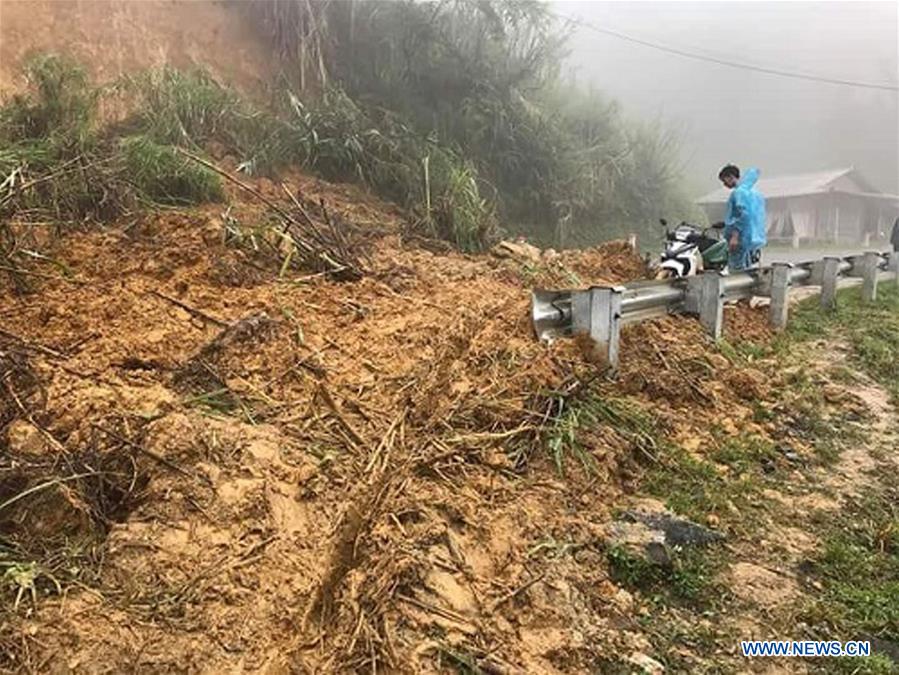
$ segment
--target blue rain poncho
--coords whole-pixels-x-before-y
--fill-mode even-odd
[[[743,252],[750,252],[764,247],[767,243],[766,228],[765,199],[755,187],[759,174],[758,169],[753,168],[748,170],[738,185],[732,191],[727,203],[725,219],[724,237],[727,241],[735,230],[739,233],[739,249]]]

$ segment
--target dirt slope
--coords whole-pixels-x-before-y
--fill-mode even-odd
[[[528,551],[541,542],[593,539],[617,480],[615,452],[627,453],[626,443],[611,438],[597,451],[602,473],[562,482],[545,455],[533,450],[553,397],[582,359],[571,341],[549,350],[533,340],[528,322],[527,267],[516,261],[442,253],[400,242],[401,217],[357,190],[298,177],[291,186],[313,202],[323,194],[347,223],[369,234],[370,273],[359,282],[338,284],[316,277],[280,283],[237,249],[223,246],[221,207],[150,217],[126,231],[88,232],[67,238],[56,255],[76,274],[72,282],[43,281],[38,292],[25,296],[1,295],[4,352],[27,361],[39,385],[22,384],[15,397],[31,412],[7,425],[4,442],[15,461],[5,473],[4,498],[21,490],[29,471],[67,463],[87,481],[45,488],[4,513],[4,532],[36,532],[50,542],[65,536],[74,560],[103,553],[93,591],[71,587],[64,599],[43,603],[13,631],[9,665],[107,672],[133,666],[212,672],[265,667],[329,670],[384,663],[405,669],[437,663],[449,644],[490,654],[512,639],[496,657],[533,670],[553,670],[576,656],[608,621],[591,610],[604,591],[595,552],[543,572]],[[594,270],[583,282],[617,281],[643,274],[642,264],[622,245],[613,246],[566,257]],[[524,585],[539,577],[548,583],[533,587],[530,613],[513,613]],[[246,222],[265,217],[256,206],[238,204],[227,216]]]
[[[370,670],[445,672],[474,665],[485,672],[590,672],[654,652],[636,617],[647,608],[611,579],[604,544],[605,528],[646,467],[658,464],[652,437],[666,438],[692,453],[708,452],[724,436],[777,434],[782,421],[758,422],[758,406],[783,385],[781,374],[738,365],[712,349],[697,322],[675,317],[633,327],[623,335],[622,372],[618,382],[595,381],[602,371],[571,339],[549,346],[534,341],[527,316],[530,287],[617,282],[645,276],[644,264],[622,243],[535,260],[462,255],[436,243],[409,236],[403,214],[357,189],[295,175],[286,184],[310,206],[323,200],[367,263],[361,280],[338,283],[317,274],[284,274],[253,253],[252,240],[235,241],[232,224],[263,223],[271,214],[233,192],[231,206],[155,213],[116,228],[89,230],[62,238],[29,295],[0,288],[0,451],[0,536],[26,544],[42,565],[13,569],[0,634],[4,667],[25,672],[222,671],[319,672]],[[606,418],[563,418],[588,380],[600,387]],[[728,307],[728,330],[766,340],[763,312]],[[261,178],[255,186],[286,207],[282,190]],[[564,442],[575,437],[589,472]],[[553,462],[553,447],[563,448],[564,477]],[[654,426],[635,432],[634,418]]]
[[[225,81],[247,92],[259,91],[275,71],[272,51],[258,37],[241,4],[206,0],[0,0],[0,94],[15,89],[20,85],[22,59],[32,52],[48,51],[71,54],[90,69],[94,81],[107,82],[123,74],[152,66],[169,65],[184,68],[200,65]]]

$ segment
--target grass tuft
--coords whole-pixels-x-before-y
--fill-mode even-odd
[[[285,91],[280,105],[266,111],[256,107],[200,69],[184,72],[165,67],[125,78],[114,87],[93,88],[80,65],[50,55],[29,63],[29,91],[0,105],[0,209],[8,215],[23,213],[72,221],[115,219],[141,201],[175,206],[223,199],[219,179],[200,167],[188,166],[173,148],[184,147],[200,153],[214,146],[239,158],[239,171],[267,176],[288,165],[300,165],[328,179],[360,183],[410,209],[423,233],[449,240],[464,251],[482,250],[493,242],[495,226],[493,206],[481,194],[481,183],[476,168],[436,135],[424,135],[385,109],[362,105],[337,86],[327,87],[319,97],[305,102]],[[116,108],[126,117],[99,129],[97,107],[111,97],[119,97]]]
[[[738,532],[750,530],[758,514],[759,504],[758,495],[765,485],[760,465],[753,471],[749,470],[761,452],[769,452],[753,445],[747,446],[745,439],[731,439],[717,451],[721,465],[696,457],[677,447],[667,447],[658,464],[651,467],[646,476],[644,485],[647,492],[664,500],[670,509],[700,523],[704,522],[711,513]]]
[[[66,145],[70,143],[83,143],[89,135],[95,120],[97,93],[90,85],[84,68],[68,58],[54,54],[40,54],[29,59],[23,67],[28,90],[14,96],[0,109],[0,135],[7,141],[48,139]]]
[[[205,71],[197,69],[185,72],[166,66],[127,77],[122,81],[119,88],[136,98],[132,103],[135,111],[130,123],[157,143],[201,148],[204,143],[231,132],[234,126],[233,119],[238,111],[239,100],[235,93],[218,83]]]
[[[813,298],[801,303],[794,313],[788,329],[789,336],[798,340],[818,339],[827,336],[839,337],[846,340],[852,348],[852,358],[867,374],[888,389],[895,403],[899,406],[899,289],[893,282],[879,284],[877,301],[870,304],[862,303],[859,288],[844,289],[838,293],[836,310],[831,313],[822,312],[818,307],[817,299]]]
[[[851,501],[835,520],[826,524],[823,552],[813,561],[813,569],[823,583],[823,590],[805,609],[801,618],[830,639],[875,639],[899,644],[899,492],[893,487],[887,487]],[[888,661],[882,654],[877,662],[865,660],[866,668],[858,672],[894,672],[879,668]],[[861,660],[841,660],[840,672],[849,672],[848,668]]]
[[[607,558],[610,568],[612,580],[629,588],[637,590],[657,603],[678,602],[696,606],[712,600],[712,590],[716,587],[715,576],[724,563],[718,553],[714,558],[705,551],[698,549],[686,549],[677,551],[670,566],[657,565],[638,557],[619,547],[615,547],[608,551]]]
[[[651,415],[637,404],[624,398],[608,397],[589,386],[569,397],[559,397],[556,402],[557,412],[545,440],[547,449],[559,473],[564,475],[566,458],[572,457],[578,460],[586,471],[593,472],[597,469],[596,462],[587,444],[594,433],[601,432],[609,438],[618,438],[629,447],[651,460],[655,460],[657,426]]]
[[[144,197],[156,203],[170,205],[183,205],[224,200],[224,192],[218,175],[179,154],[175,147],[156,143],[147,136],[134,136],[121,140],[121,146],[125,174]]]

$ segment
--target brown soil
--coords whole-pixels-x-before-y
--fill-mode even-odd
[[[611,383],[575,340],[543,346],[532,336],[527,312],[530,288],[616,283],[646,276],[645,264],[623,242],[531,260],[461,255],[438,243],[409,236],[403,214],[360,190],[294,175],[286,182],[313,204],[323,197],[353,234],[367,264],[362,280],[341,284],[317,274],[289,272],[279,280],[277,268],[245,248],[225,244],[223,207],[163,212],[114,228],[82,231],[59,241],[52,255],[75,272],[72,281],[36,279],[32,294],[15,295],[3,276],[0,285],[0,536],[28,550],[47,567],[36,579],[36,599],[10,575],[0,623],[0,662],[4,669],[37,672],[119,672],[127,670],[218,672],[448,671],[473,665],[485,672],[593,672],[615,652],[638,668],[654,668],[651,645],[635,620],[643,601],[611,582],[600,538],[650,456],[615,424],[579,429],[579,438],[598,469],[589,474],[570,456],[561,477],[546,449],[552,419],[562,398],[577,397],[579,383],[596,377],[609,400],[624,397],[652,414],[661,433],[696,454],[715,446],[713,427],[728,434],[776,432],[754,421],[753,406],[779,387],[779,375],[735,365],[712,349],[699,323],[679,317],[633,326],[624,332],[621,377]],[[201,63],[223,78],[251,91],[272,74],[269,52],[258,50],[246,23],[224,2],[0,0],[0,90],[15,89],[20,60],[32,49],[67,50],[86,61],[100,82],[148,65]],[[770,609],[795,593],[794,581],[766,567],[745,562],[734,568],[734,587],[753,590],[744,600]],[[766,309],[727,307],[727,339],[767,341]],[[269,216],[234,193],[228,217],[250,226]],[[826,496],[813,492],[796,498],[771,493],[803,515],[824,507]],[[280,187],[262,179],[254,183],[269,198],[283,199]],[[791,535],[797,559],[817,544]],[[858,488],[866,467],[844,464]],[[15,582],[26,590],[16,605]]]
[[[790,574],[777,571],[747,562],[738,562],[731,567],[729,573],[730,588],[740,599],[765,609],[771,609],[780,605],[787,604],[795,600],[799,592],[795,579]]]
[[[580,428],[578,437],[598,469],[588,473],[570,456],[562,478],[545,448],[560,396],[578,397],[578,382],[596,378],[604,394],[651,412],[659,429],[693,453],[716,447],[713,432],[773,434],[753,420],[753,405],[770,397],[780,375],[735,365],[712,349],[698,322],[674,317],[629,327],[623,335],[621,377],[609,383],[575,340],[543,345],[532,336],[527,302],[535,279],[561,284],[574,268],[583,284],[615,283],[646,275],[643,264],[623,242],[544,261],[463,255],[408,235],[402,213],[359,190],[293,174],[287,183],[312,204],[323,198],[362,251],[367,271],[360,281],[338,283],[318,274],[289,272],[279,280],[277,266],[223,240],[222,207],[158,213],[128,227],[75,233],[60,241],[53,255],[74,271],[73,280],[41,280],[29,295],[0,294],[0,376],[0,443],[9,458],[0,481],[0,502],[41,486],[0,513],[0,534],[84,567],[71,582],[67,566],[56,568],[67,591],[59,598],[48,578],[39,578],[40,600],[9,615],[0,636],[7,667],[41,672],[54,662],[93,673],[143,667],[158,670],[443,670],[466,659],[495,672],[581,672],[612,650],[646,656],[646,638],[633,625],[634,598],[610,581],[601,542],[613,507],[620,504],[653,452],[614,424]],[[267,213],[235,195],[227,218],[246,224],[262,221]],[[272,199],[281,199],[281,189],[260,178],[255,186]],[[742,328],[761,335],[750,312],[740,310]]]
[[[530,332],[528,302],[535,276],[554,283],[576,268],[583,284],[619,282],[646,274],[642,264],[624,244],[614,243],[545,263],[448,252],[426,240],[407,237],[402,213],[357,189],[293,175],[288,184],[310,202],[323,197],[363,251],[368,273],[359,281],[338,283],[321,275],[291,272],[284,276],[243,248],[223,245],[221,207],[159,213],[125,229],[84,231],[61,240],[54,255],[75,272],[71,281],[42,280],[29,295],[0,294],[0,372],[7,392],[0,396],[0,444],[8,456],[0,484],[0,502],[40,486],[0,512],[0,534],[84,568],[71,580],[62,566],[63,598],[47,578],[38,578],[39,598],[8,613],[0,638],[6,667],[40,672],[57,663],[72,671],[169,670],[343,671],[364,668],[440,671],[467,661],[493,672],[586,672],[613,650],[642,658],[653,651],[633,622],[636,600],[610,580],[601,542],[613,508],[623,502],[650,451],[613,424],[579,429],[579,438],[598,469],[589,474],[570,456],[560,477],[545,447],[560,395],[578,396],[577,382],[603,375],[573,340],[541,345]],[[714,427],[728,434],[776,432],[753,421],[753,405],[769,399],[781,376],[735,365],[713,350],[697,321],[674,317],[630,327],[623,335],[622,369],[617,382],[598,381],[606,396],[649,409],[663,433],[696,454],[715,447]],[[746,605],[772,607],[794,596],[795,585],[772,549],[764,567],[747,561],[733,571],[732,587],[751,590]],[[267,214],[235,196],[228,218],[257,223]],[[280,189],[262,179],[255,185],[273,199]],[[798,558],[816,545],[812,539],[786,555]],[[748,311],[741,325],[761,334]],[[684,412],[703,408],[702,420]]]
[[[46,51],[70,54],[88,66],[97,82],[106,82],[124,74],[153,66],[170,65],[182,68],[201,66],[248,93],[260,91],[276,72],[271,50],[255,34],[251,22],[238,11],[240,4],[207,0],[1,0],[0,5],[0,94],[21,88],[21,63],[30,53]]]
[[[88,231],[65,238],[54,254],[74,270],[74,282],[42,281],[30,295],[1,294],[2,352],[22,362],[10,383],[20,402],[4,396],[2,443],[13,456],[0,497],[5,499],[39,483],[37,475],[83,475],[75,481],[44,487],[8,508],[0,528],[21,541],[38,532],[48,547],[66,537],[76,549],[103,551],[90,591],[70,586],[64,599],[51,596],[7,624],[7,666],[41,670],[51,662],[98,672],[133,667],[188,670],[279,668],[326,670],[389,665],[403,669],[441,666],[463,652],[499,669],[545,671],[576,669],[616,621],[609,602],[602,556],[591,548],[621,487],[620,468],[634,463],[626,440],[598,427],[589,450],[598,461],[599,473],[587,474],[569,462],[569,477],[562,481],[540,445],[554,398],[586,364],[572,341],[546,347],[532,337],[528,316],[527,271],[519,261],[430,252],[426,246],[402,242],[401,214],[355,189],[295,176],[291,185],[310,200],[322,196],[355,231],[368,231],[369,274],[356,283],[335,283],[313,274],[280,280],[239,249],[222,246],[220,207],[155,215],[127,230]],[[583,282],[624,281],[643,269],[627,249],[615,244],[584,253]],[[248,223],[264,214],[254,205],[236,203],[229,216]],[[275,196],[274,187],[260,180],[259,188]],[[576,556],[558,556],[573,545]]]
[[[746,302],[741,302],[734,305],[725,306],[724,332],[725,338],[732,342],[746,341],[761,344],[766,344],[772,339],[774,332],[768,320],[769,307],[752,307]]]

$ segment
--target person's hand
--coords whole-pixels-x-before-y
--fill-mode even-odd
[[[739,235],[737,232],[733,232],[729,239],[729,248],[730,252],[736,252],[739,247]]]

